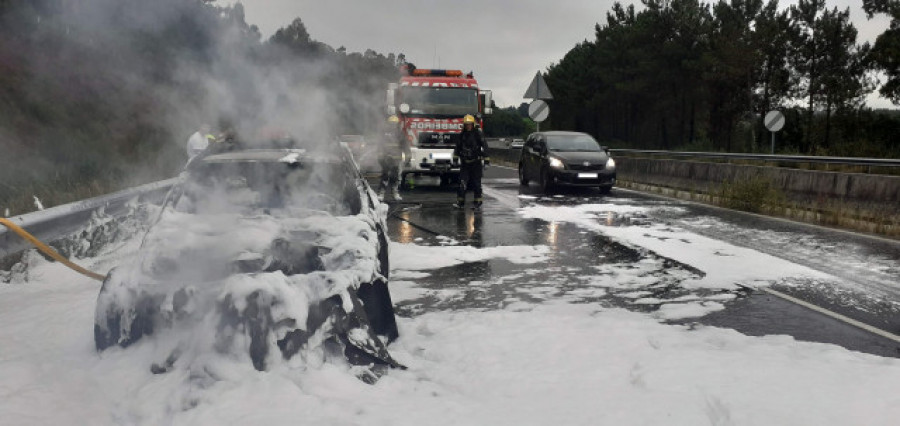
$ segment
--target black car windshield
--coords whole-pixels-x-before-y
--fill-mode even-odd
[[[554,151],[572,151],[595,152],[601,151],[601,148],[598,142],[592,137],[588,135],[547,135],[547,145],[549,150]]]
[[[468,114],[478,114],[478,90],[471,88],[423,87],[404,86],[401,90],[401,102],[408,104],[410,108],[409,114],[418,115],[433,115],[460,116]]]
[[[307,163],[302,165],[274,162],[237,161],[203,164],[192,169],[184,186],[184,193],[175,206],[176,210],[202,214],[231,213],[247,214],[274,213],[273,209],[300,209],[321,211],[336,215],[356,214],[360,209],[361,200],[353,182],[342,172],[340,164],[322,163]]]

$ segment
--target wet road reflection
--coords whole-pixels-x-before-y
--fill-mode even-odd
[[[530,206],[576,206],[585,204],[638,205],[651,208],[645,211],[600,211],[595,214],[597,224],[612,227],[682,226],[682,222],[697,219],[696,207],[688,205],[671,208],[675,203],[624,191],[606,195],[590,189],[563,190],[549,196],[541,195],[535,186],[521,187],[514,178],[500,175],[485,179],[486,202],[483,212],[453,209],[454,188],[421,186],[406,192],[402,203],[392,204],[388,224],[392,242],[424,245],[465,245],[479,248],[500,246],[539,245],[550,247],[548,258],[538,263],[515,264],[507,260],[491,258],[428,271],[427,276],[398,280],[411,282],[423,291],[420,296],[397,302],[398,315],[413,316],[436,310],[480,309],[485,310],[507,309],[526,310],[533,304],[554,301],[573,303],[594,303],[599,306],[624,308],[649,313],[663,322],[680,309],[700,312],[696,316],[672,322],[705,324],[733,328],[748,334],[788,333],[798,338],[839,344],[852,349],[890,356],[900,356],[897,346],[858,330],[838,324],[822,327],[821,318],[789,304],[768,302],[769,297],[741,288],[731,290],[685,288],[682,283],[704,277],[703,271],[638,246],[626,246],[603,235],[565,221],[526,219],[517,212],[518,208]],[[795,293],[820,289],[828,283],[785,280],[775,287],[789,289]],[[900,311],[900,306],[880,300],[878,316]],[[723,239],[742,234],[731,229]],[[900,329],[900,322],[883,325]],[[714,235],[716,227],[708,227],[706,232]]]

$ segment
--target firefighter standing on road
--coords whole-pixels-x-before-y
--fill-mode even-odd
[[[462,209],[465,205],[466,191],[470,189],[474,192],[474,209],[480,209],[483,201],[482,186],[481,182],[484,167],[490,163],[485,142],[479,130],[475,128],[475,118],[471,115],[466,115],[463,120],[463,128],[453,153],[453,160],[460,164],[460,182],[457,194],[457,201],[453,206]]]
[[[401,168],[401,164],[404,154],[408,157],[410,154],[408,145],[399,128],[399,120],[397,116],[391,115],[388,119],[384,130],[382,133],[379,148],[379,160],[382,170],[378,195],[380,200],[383,200],[385,192],[390,189],[394,200],[398,201],[402,200],[399,191]]]

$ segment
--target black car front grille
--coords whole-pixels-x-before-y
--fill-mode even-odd
[[[583,161],[578,163],[570,163],[566,164],[567,168],[574,171],[602,171],[606,168],[604,163],[594,163],[592,162],[587,165],[585,165]]]

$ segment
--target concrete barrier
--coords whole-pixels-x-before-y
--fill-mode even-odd
[[[719,204],[728,204],[722,198],[732,189],[751,181],[763,182],[778,195],[777,200],[768,199],[758,211],[829,225],[835,225],[893,236],[900,236],[900,176],[893,176],[806,170],[683,160],[644,158],[617,156],[616,160],[620,185]]]
[[[488,147],[488,153],[492,161],[497,164],[505,165],[511,167],[517,167],[518,162],[521,154],[521,149],[494,148]]]

